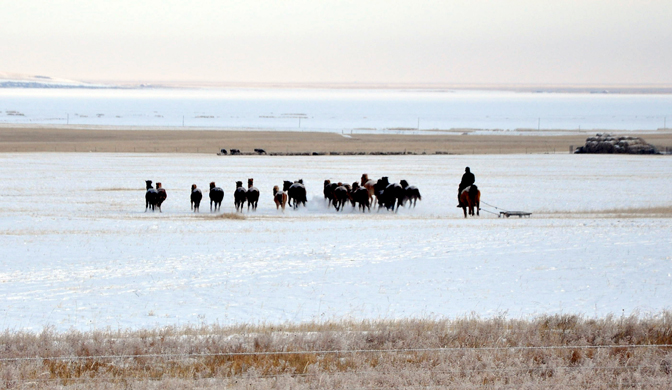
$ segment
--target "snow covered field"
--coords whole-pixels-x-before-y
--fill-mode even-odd
[[[454,317],[475,313],[482,316],[503,314],[515,318],[541,314],[566,313],[593,315],[647,313],[672,308],[672,217],[616,213],[612,210],[672,206],[672,158],[650,156],[509,155],[503,156],[222,157],[201,155],[52,154],[0,154],[0,328],[39,330],[48,325],[56,329],[133,328],[181,324],[297,321],[348,318]],[[384,212],[363,215],[347,208],[342,214],[323,206],[322,180],[355,181],[365,172],[375,178],[386,175],[394,182],[404,178],[421,189],[423,199],[415,209],[402,209],[397,215]],[[205,189],[212,180],[226,190],[222,211],[232,212],[234,181],[253,177],[262,195],[258,211],[241,220],[213,217],[205,200],[198,216],[189,211],[189,189],[192,182]],[[475,172],[483,201],[504,209],[534,212],[531,219],[500,219],[489,213],[465,221],[456,205],[456,186],[466,165]],[[307,209],[277,212],[271,198],[271,186],[303,177],[309,191]],[[162,213],[144,213],[144,183],[146,179],[162,182],[169,194]]]

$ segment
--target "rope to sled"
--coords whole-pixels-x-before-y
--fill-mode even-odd
[[[493,205],[483,201],[479,202],[482,203],[488,206],[492,207],[497,210],[507,211]],[[483,208],[480,208],[480,210],[487,212],[494,215],[501,216],[499,213],[493,212]]]
[[[498,208],[498,207],[483,201],[480,202],[486,205],[494,208],[494,209],[506,211],[507,210],[504,210],[500,208]]]

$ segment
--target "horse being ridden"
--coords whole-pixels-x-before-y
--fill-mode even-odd
[[[153,188],[152,184],[152,180],[146,180],[146,188],[147,190],[145,196],[146,206],[145,213],[150,207],[153,212],[154,211],[158,202],[159,195],[157,190]]]
[[[192,209],[195,213],[196,212],[200,211],[200,203],[203,196],[201,190],[197,188],[197,184],[192,184],[191,189],[191,193],[190,197],[191,203],[191,211]]]
[[[480,215],[480,192],[476,185],[471,185],[462,190],[460,194],[460,202],[464,213],[464,217],[467,218],[467,207],[469,210],[469,215],[474,216],[474,208],[476,208],[476,216]]]
[[[463,205],[461,201],[461,194],[464,189],[474,184],[475,182],[475,175],[471,172],[469,167],[466,167],[460,183],[458,187],[458,206],[456,207],[463,207]]]
[[[214,211],[221,209],[221,204],[223,200],[224,196],[224,191],[222,188],[215,186],[215,182],[211,182],[210,185],[209,197],[210,199],[210,207],[211,213],[213,210],[213,202],[214,204]]]
[[[243,186],[242,181],[236,181],[236,188],[234,192],[234,203],[236,210],[237,211],[242,212],[243,210],[244,204],[247,199],[247,192],[245,188]]]
[[[251,205],[253,210],[256,210],[260,194],[259,190],[255,187],[253,185],[253,178],[249,178],[248,181],[247,197],[248,207],[248,212]]]

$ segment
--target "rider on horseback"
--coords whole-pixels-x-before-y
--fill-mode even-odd
[[[474,174],[470,172],[470,168],[466,167],[460,183],[458,187],[458,203],[457,208],[462,207],[462,205],[460,199],[460,195],[463,190],[467,187],[472,186],[475,182],[475,178]]]

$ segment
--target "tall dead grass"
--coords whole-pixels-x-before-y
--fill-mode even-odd
[[[572,315],[543,316],[532,320],[518,320],[499,317],[488,319],[473,317],[450,320],[414,320],[346,322],[224,327],[220,326],[185,327],[131,331],[57,332],[47,329],[40,333],[5,331],[0,337],[0,386],[5,388],[170,389],[174,388],[291,389],[336,388],[358,389],[481,388],[551,389],[666,388],[672,387],[672,312],[664,312],[656,316],[589,319]]]

